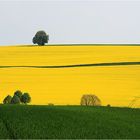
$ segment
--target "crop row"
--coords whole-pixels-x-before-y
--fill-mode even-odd
[[[10,135],[11,138],[25,139],[28,138],[57,138],[95,138],[140,138],[140,125],[140,121],[139,117],[140,113],[140,110],[122,109],[117,108],[97,107],[89,107],[67,106],[54,106],[50,107],[44,106],[27,106],[21,105],[17,106],[15,105],[7,106],[9,105],[5,105],[1,106],[0,105],[1,117],[3,119],[0,123],[4,129],[0,129],[1,135],[3,132],[3,137]],[[9,134],[7,131],[3,122],[5,122],[8,128]]]

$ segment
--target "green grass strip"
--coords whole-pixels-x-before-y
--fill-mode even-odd
[[[111,66],[119,66],[134,65],[140,65],[140,62],[113,62],[111,63],[98,63],[84,64],[78,64],[64,65],[50,66],[23,66],[25,65],[21,66],[0,66],[0,68],[68,68],[83,67],[96,67]]]

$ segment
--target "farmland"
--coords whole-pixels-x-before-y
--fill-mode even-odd
[[[29,92],[32,98],[31,105],[0,105],[0,138],[14,139],[39,138],[59,139],[68,138],[74,139],[91,138],[102,138],[106,139],[113,138],[131,138],[129,139],[140,138],[140,109],[126,108],[135,97],[140,96],[140,88],[139,84],[140,80],[140,46],[114,46],[88,45],[66,46],[62,45],[54,46],[53,45],[41,47],[35,46],[28,46],[12,46],[0,47],[0,103],[7,94],[13,95],[13,92],[19,89],[25,92]],[[84,94],[92,94],[90,93],[97,95],[100,99],[102,103],[103,107],[87,107],[79,106],[81,96]],[[140,107],[139,99],[132,107]],[[45,106],[49,103],[53,103],[56,106]],[[107,104],[112,104],[111,107],[106,107]],[[112,106],[122,106],[120,107],[113,107]]]
[[[127,106],[133,100],[135,96],[140,96],[140,88],[139,84],[140,80],[140,65],[120,65],[113,66],[112,63],[121,63],[126,62],[135,63],[140,62],[140,46],[120,46],[122,45],[116,46],[88,45],[70,46],[62,45],[38,47],[39,46],[12,46],[0,47],[0,103],[4,98],[8,94],[12,95],[15,90],[19,89],[25,92],[29,92],[32,98],[32,104],[44,104],[53,103],[59,105],[73,105],[73,104],[77,105],[80,103],[80,99],[83,94],[93,93],[98,96],[101,100],[103,105],[111,104],[113,106]],[[87,66],[83,67],[79,66],[67,68],[63,67],[59,68],[46,68],[44,67],[51,66],[81,65],[82,64],[99,64],[99,66]],[[107,63],[112,64],[109,66],[100,66],[100,63]],[[139,107],[139,102],[134,107]]]
[[[140,110],[138,109],[123,108],[101,107],[91,107],[69,106],[36,106],[28,105],[30,106],[18,105],[0,105],[0,138],[15,138],[19,139],[34,138],[64,138],[103,138],[140,138]]]

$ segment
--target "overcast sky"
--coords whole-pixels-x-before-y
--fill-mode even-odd
[[[49,0],[38,1],[36,0],[13,1],[13,0],[6,1],[2,0],[4,1],[0,1],[0,45],[28,44],[32,44],[32,38],[38,30],[45,30],[50,36],[50,42],[48,42],[52,44],[59,43],[140,43],[140,1],[131,0],[115,0],[88,0],[68,0]]]

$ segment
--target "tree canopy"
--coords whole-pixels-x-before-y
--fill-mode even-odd
[[[47,35],[45,31],[38,31],[33,38],[32,41],[34,44],[38,44],[40,46],[44,46],[46,42],[47,44],[49,40],[49,35]]]
[[[19,99],[21,99],[22,93],[20,90],[18,90],[14,92],[14,96],[15,95],[19,97]]]
[[[11,101],[11,104],[20,104],[20,100],[18,96],[16,95],[14,95]]]
[[[86,94],[82,96],[81,101],[81,105],[88,106],[101,106],[101,101],[96,95],[90,94]]]
[[[31,98],[29,94],[28,93],[24,93],[21,97],[21,102],[26,104],[31,102]]]
[[[18,90],[16,92],[15,90],[13,97],[12,97],[9,95],[4,98],[3,103],[4,104],[19,104],[23,103],[26,104],[31,102],[31,98],[29,94],[30,93],[24,93],[23,95],[22,91]]]
[[[13,98],[9,95],[5,97],[3,101],[3,104],[10,104],[12,99]]]

